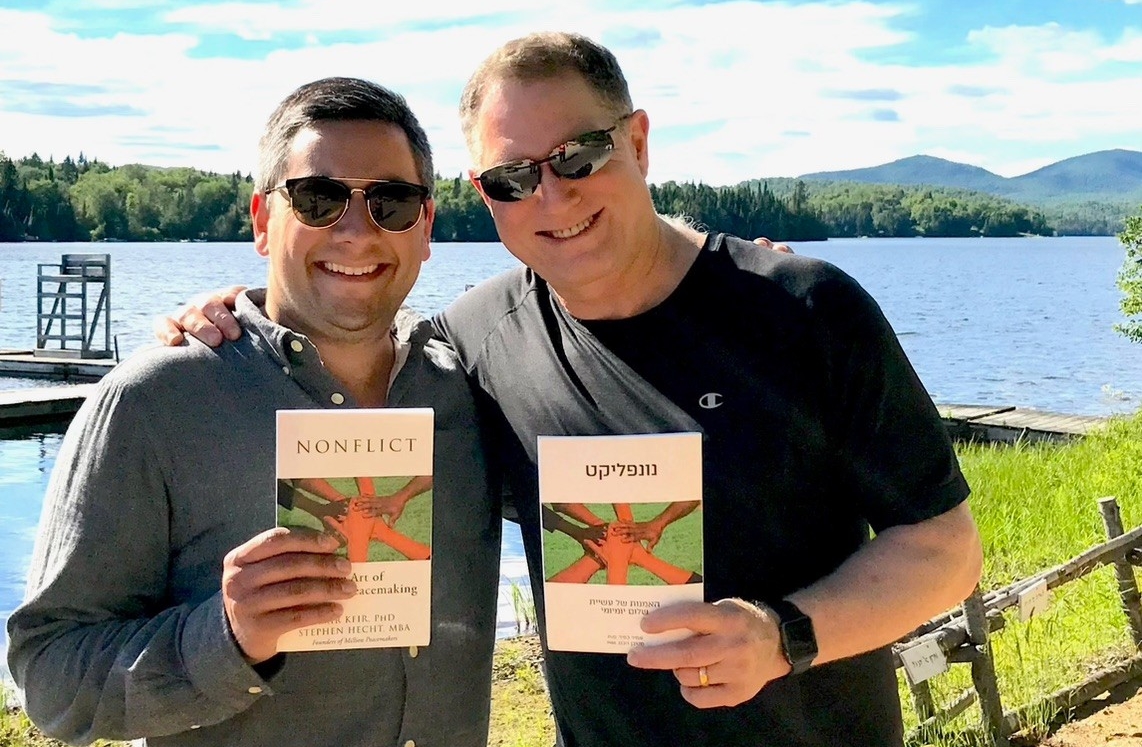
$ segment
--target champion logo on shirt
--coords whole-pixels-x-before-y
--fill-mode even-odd
[[[715,392],[711,392],[701,396],[699,400],[699,405],[704,409],[714,409],[721,406],[723,403],[723,395]]]

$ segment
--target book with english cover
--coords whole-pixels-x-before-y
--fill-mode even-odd
[[[541,505],[546,636],[551,650],[626,654],[634,645],[688,637],[689,630],[650,635],[641,632],[640,619],[652,609],[682,601],[703,601],[702,462],[700,433],[582,437],[542,436],[538,439],[539,496]]]
[[[433,433],[434,422],[432,409],[364,409],[343,410],[283,410],[277,412],[277,514],[279,526],[308,527],[331,534],[341,543],[337,553],[350,560],[358,594],[343,602],[343,616],[331,622],[290,631],[279,638],[277,650],[286,652],[427,645],[430,639]]]

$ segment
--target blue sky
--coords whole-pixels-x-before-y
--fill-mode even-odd
[[[1067,157],[1109,148],[1142,149],[1142,0],[787,0],[783,2],[728,0],[542,2],[538,0],[496,0],[406,3],[347,0],[244,1],[181,3],[127,0],[0,0],[0,149],[10,156],[86,154],[114,164],[184,165],[225,172],[253,169],[255,144],[263,123],[278,100],[301,83],[331,74],[372,78],[405,94],[430,133],[440,173],[456,176],[470,166],[458,126],[456,103],[467,74],[498,44],[533,30],[560,29],[584,33],[611,47],[624,67],[636,105],[649,111],[652,125],[651,181],[694,180],[723,184],[761,176],[794,176],[812,171],[864,167],[923,152],[981,166],[1009,177]]]

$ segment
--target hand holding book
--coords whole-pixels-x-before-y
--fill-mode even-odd
[[[697,635],[666,643],[636,646],[626,657],[630,665],[644,669],[673,670],[684,698],[698,708],[734,706],[753,698],[765,685],[789,672],[790,666],[783,654],[776,619],[764,609],[739,599],[724,599],[716,603],[686,602],[660,607],[641,619],[642,629],[649,634],[685,630]],[[706,685],[701,680],[702,672],[706,678]]]
[[[305,626],[326,623],[342,615],[341,602],[355,595],[356,586],[350,578],[350,563],[334,554],[339,545],[336,539],[326,534],[303,529],[278,527],[261,533],[228,553],[224,560],[221,590],[224,609],[236,642],[249,663],[256,664],[267,660],[277,653],[278,639],[282,634]]]

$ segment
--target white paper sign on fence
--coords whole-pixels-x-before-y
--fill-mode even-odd
[[[925,681],[948,670],[947,658],[935,640],[929,640],[900,652],[900,657],[907,676],[910,683],[914,685]]]
[[[1019,593],[1018,599],[1020,620],[1026,622],[1036,615],[1043,613],[1049,608],[1051,600],[1051,593],[1045,580],[1040,580]]]

